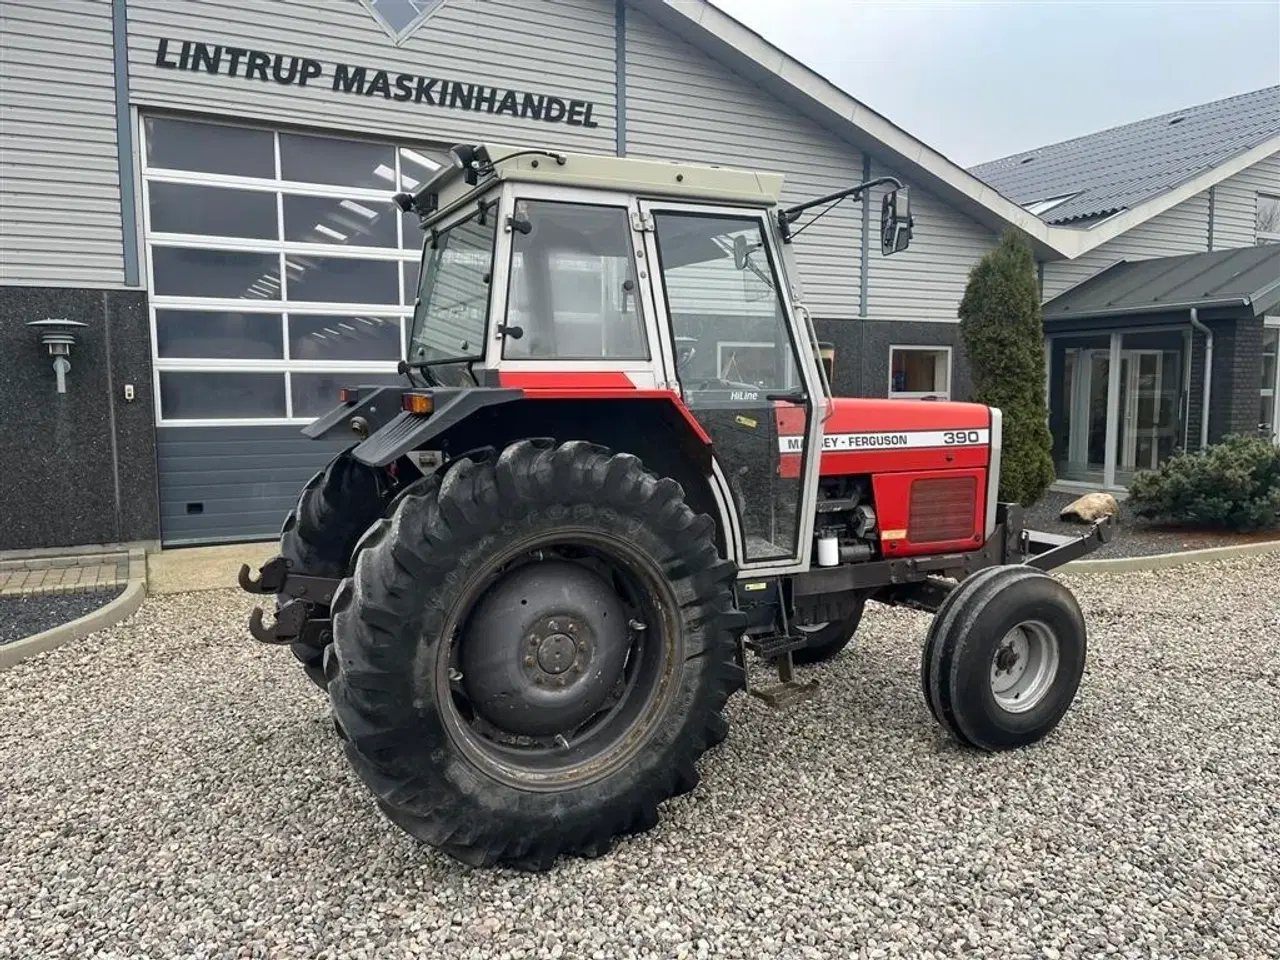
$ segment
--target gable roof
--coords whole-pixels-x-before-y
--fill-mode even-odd
[[[1011,225],[1026,234],[1040,259],[1051,260],[1076,258],[1280,150],[1280,132],[1208,170],[1086,230],[1046,222],[997,189],[889,121],[810,68],[791,57],[707,0],[624,0],[628,4],[802,114],[895,171],[909,185],[917,185],[968,216],[998,232]]]
[[[1134,207],[1248,149],[1280,135],[1280,85],[1179,110],[970,167],[969,171],[1024,207],[1059,198],[1067,198],[1040,213],[1043,219],[1052,224],[1064,224],[1105,216]]]
[[[1043,307],[1045,322],[1128,314],[1242,306],[1250,308],[1255,316],[1269,312],[1280,303],[1280,243],[1132,262],[1121,262],[1056,297]]]

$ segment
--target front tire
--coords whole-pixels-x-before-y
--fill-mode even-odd
[[[744,618],[733,606],[734,565],[718,556],[713,520],[688,508],[678,483],[652,475],[636,458],[586,443],[522,440],[492,458],[461,456],[439,474],[439,484],[406,493],[391,517],[376,524],[359,544],[354,576],[335,595],[330,697],[348,759],[388,817],[406,832],[467,864],[547,870],[561,853],[595,856],[607,851],[617,836],[655,826],[660,803],[697,785],[696,761],[726,730],[721,708],[744,680],[734,654]]]
[[[1087,649],[1086,625],[1077,601],[1064,584],[1036,569],[1018,564],[986,569],[961,582],[936,615],[927,636],[922,659],[922,681],[933,716],[960,742],[987,751],[1015,749],[1040,741],[1056,728],[1075,698],[1084,671]]]
[[[865,599],[861,599],[851,614],[841,619],[811,626],[796,625],[795,629],[808,637],[807,645],[792,652],[793,663],[797,665],[811,665],[826,662],[837,656],[851,641],[859,626],[865,607]]]
[[[356,461],[348,448],[337,455],[308,481],[301,492],[295,509],[288,515],[281,529],[280,553],[294,574],[338,579],[348,575],[353,551],[360,537],[381,515],[394,489],[392,481],[379,470]],[[324,646],[295,642],[289,647],[309,679],[322,690],[327,686],[323,668]],[[412,466],[406,461],[397,466],[407,469]]]

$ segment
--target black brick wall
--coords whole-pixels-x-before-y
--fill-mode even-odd
[[[1210,421],[1210,435],[1215,440],[1232,433],[1255,433],[1258,427],[1260,412],[1259,390],[1261,381],[1261,358],[1263,323],[1261,318],[1247,317],[1223,323],[1229,348],[1222,351],[1221,361],[1215,355]]]
[[[0,286],[0,406],[6,413],[6,429],[0,433],[0,550],[157,540],[159,536],[154,417],[150,359],[150,326],[145,292],[136,291]],[[86,322],[72,350],[65,394],[57,394],[51,359],[27,321],[62,317]],[[134,386],[135,400],[126,402],[123,396],[126,383]]]
[[[1254,433],[1258,427],[1263,323],[1261,317],[1228,317],[1201,318],[1214,333],[1214,354],[1210,388],[1209,443],[1215,443],[1230,433]],[[1191,371],[1189,449],[1198,450],[1203,409],[1203,390],[1206,347],[1204,335],[1196,332],[1194,342]]]
[[[968,362],[961,341],[958,323],[860,320],[824,320],[815,318],[815,327],[820,341],[832,343],[835,352],[833,392],[839,396],[884,397],[888,394],[890,354],[891,345],[948,346],[952,348],[952,371],[951,400],[964,401],[971,397],[972,384]]]

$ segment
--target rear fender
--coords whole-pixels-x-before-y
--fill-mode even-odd
[[[340,403],[305,426],[301,431],[308,439],[331,439],[349,435],[360,437],[369,435],[381,429],[401,413],[400,399],[405,387],[370,386],[355,388],[356,399]]]
[[[446,435],[484,410],[521,400],[523,393],[519,388],[435,388],[428,391],[413,391],[432,395],[433,411],[428,416],[401,411],[382,428],[354,448],[352,452],[353,459],[371,466],[384,466],[412,451],[435,445]],[[397,398],[407,391],[398,390]]]
[[[686,501],[695,512],[709,514],[716,522],[723,556],[734,557],[728,504],[717,494],[712,481],[713,461],[711,440],[676,395],[666,391],[543,390],[511,388],[473,388],[455,391],[433,390],[435,409],[429,417],[403,413],[352,451],[356,459],[372,465],[382,465],[415,450],[440,450],[446,458],[483,447],[501,448],[520,439],[535,437],[584,440],[639,457],[652,472],[675,479],[685,492]],[[444,394],[459,394],[458,398],[442,399]]]

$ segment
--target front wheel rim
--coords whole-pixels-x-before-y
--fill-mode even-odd
[[[1058,638],[1052,628],[1042,621],[1034,620],[1020,623],[1007,632],[992,655],[989,677],[992,695],[1000,708],[1010,713],[1019,714],[1031,711],[1044,701],[1057,678],[1061,656]]]

